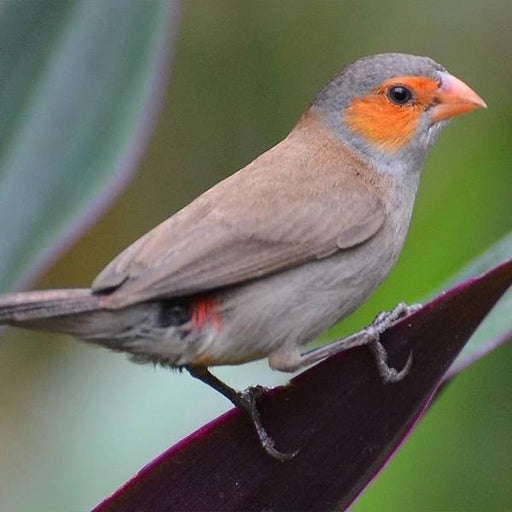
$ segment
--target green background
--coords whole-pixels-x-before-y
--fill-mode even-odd
[[[425,296],[512,227],[512,57],[512,6],[509,0],[455,2],[377,1],[237,1],[189,0],[184,3],[170,83],[160,121],[135,179],[111,211],[40,280],[37,287],[85,286],[119,250],[219,180],[232,173],[285,136],[317,90],[348,62],[367,54],[396,51],[429,55],[471,86],[484,98],[490,109],[456,119],[444,132],[426,165],[408,240],[395,270],[366,306],[322,339],[328,340],[368,323],[377,311],[391,307],[400,300],[412,302]],[[121,356],[59,336],[7,330],[0,347],[0,510],[87,510],[171,444],[229,407],[222,398],[187,376],[161,369],[134,365]],[[356,505],[353,510],[509,510],[512,506],[512,347],[506,346],[463,373],[442,395],[403,448]],[[216,371],[235,386],[284,382],[287,376],[271,372],[264,362]]]

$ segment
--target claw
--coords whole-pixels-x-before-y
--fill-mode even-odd
[[[423,306],[417,304],[409,306],[402,302],[389,312],[383,312],[378,315],[370,326],[365,331],[369,340],[369,345],[374,355],[379,373],[385,383],[394,383],[400,381],[408,374],[412,364],[412,352],[410,353],[406,363],[403,368],[399,371],[391,367],[387,363],[388,356],[384,347],[380,342],[380,335],[402,318],[418,310]]]
[[[283,462],[291,459],[297,455],[298,450],[289,453],[281,452],[275,448],[275,443],[264,427],[261,418],[257,405],[257,400],[266,391],[266,387],[258,386],[248,388],[238,394],[238,399],[236,405],[245,410],[250,416],[254,427],[264,450],[272,457]]]
[[[373,327],[381,334],[387,329],[393,325],[399,320],[418,310],[422,307],[420,304],[409,306],[403,302],[399,302],[390,312],[383,312],[379,313],[372,323],[372,327]]]
[[[386,365],[387,369],[385,374],[381,373],[382,378],[385,383],[394,383],[398,382],[408,375],[409,372],[412,365],[412,351],[411,351],[405,364],[403,368],[399,371]]]
[[[411,314],[416,312],[420,310],[423,306],[422,304],[418,303],[407,306],[408,307],[408,314]]]
[[[399,371],[391,367],[387,363],[388,355],[383,345],[377,340],[373,340],[369,345],[374,355],[379,373],[385,383],[394,383],[400,381],[408,374],[412,364],[412,351],[410,352],[406,363],[403,368]]]

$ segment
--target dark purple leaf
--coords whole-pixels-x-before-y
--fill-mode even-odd
[[[283,463],[269,457],[261,448],[246,416],[238,410],[232,410],[202,428],[167,451],[143,469],[122,488],[95,508],[95,512],[198,510],[329,510],[346,508],[377,474],[404,440],[429,404],[449,367],[473,332],[496,302],[512,283],[512,259],[477,278],[471,279],[441,295],[415,313],[389,329],[382,337],[393,365],[399,368],[406,362],[409,351],[413,350],[414,360],[410,373],[402,382],[383,385],[368,349],[358,348],[336,355],[295,377],[288,386],[271,390],[261,402],[263,420],[282,451],[301,450],[294,459]]]

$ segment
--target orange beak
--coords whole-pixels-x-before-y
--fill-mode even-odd
[[[437,104],[431,109],[432,115],[432,119],[434,123],[454,117],[461,114],[475,110],[479,108],[487,108],[486,104],[470,87],[460,80],[447,72],[439,72],[441,83],[435,97]]]

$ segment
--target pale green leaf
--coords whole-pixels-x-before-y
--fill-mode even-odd
[[[169,50],[177,16],[176,2],[172,0],[151,0],[23,1],[11,0],[0,5],[0,291],[17,286],[37,269],[46,265],[87,225],[105,208],[133,170],[156,117],[169,61]]]

